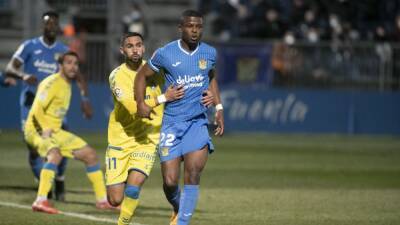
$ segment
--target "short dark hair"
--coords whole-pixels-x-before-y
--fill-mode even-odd
[[[78,60],[79,62],[79,56],[76,52],[72,51],[67,51],[58,58],[58,63],[61,64],[62,64],[65,58],[65,57],[69,55],[70,56],[75,56]]]
[[[42,19],[45,20],[47,20],[46,16],[47,17],[52,17],[58,19],[59,19],[59,14],[57,12],[53,11],[47,11],[46,13],[45,11],[42,15]]]
[[[185,17],[194,17],[203,18],[203,15],[199,12],[195,10],[188,9],[188,10],[183,11],[182,15],[181,13],[180,23],[182,24],[184,20]]]
[[[140,37],[143,42],[144,40],[143,35],[137,32],[127,32],[123,34],[120,40],[120,46],[123,46],[125,41],[127,38],[136,36]]]

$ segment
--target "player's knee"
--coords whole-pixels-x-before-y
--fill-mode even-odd
[[[176,187],[178,184],[179,180],[177,176],[171,175],[168,175],[164,176],[164,186],[168,187],[169,188]]]
[[[87,147],[86,152],[86,153],[83,160],[88,164],[93,164],[97,163],[98,160],[97,157],[96,151],[91,147]]]
[[[54,164],[58,165],[61,161],[62,160],[62,156],[59,150],[60,149],[54,148],[50,150],[47,155],[47,161]]]
[[[201,172],[195,169],[190,169],[185,171],[185,180],[186,182],[184,183],[195,185],[199,184],[200,180]]]
[[[125,197],[126,196],[133,199],[138,199],[139,197],[140,191],[140,187],[132,185],[127,185],[127,186],[124,193],[125,193]]]
[[[115,207],[119,206],[122,203],[124,195],[123,194],[107,193],[107,199],[110,204]]]

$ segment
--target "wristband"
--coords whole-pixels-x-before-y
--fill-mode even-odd
[[[23,74],[21,78],[23,81],[26,81],[29,77],[31,75],[25,74]]]
[[[89,97],[81,95],[81,101],[88,102],[89,101]]]
[[[223,108],[222,104],[217,104],[215,107],[217,112],[218,111],[223,110]]]
[[[157,100],[159,104],[165,103],[167,100],[164,94],[157,96]]]

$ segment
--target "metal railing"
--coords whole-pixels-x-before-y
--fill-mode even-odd
[[[272,56],[272,64],[274,71],[274,85],[289,86],[297,86],[335,88],[370,89],[386,90],[399,88],[398,74],[400,67],[395,65],[400,64],[400,46],[387,43],[373,43],[356,43],[340,44],[327,43],[286,45],[278,42],[274,46]]]

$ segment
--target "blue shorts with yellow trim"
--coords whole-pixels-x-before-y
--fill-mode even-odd
[[[199,150],[207,145],[210,154],[215,150],[208,132],[208,120],[205,114],[203,114],[191,120],[167,124],[163,124],[161,130],[159,147],[158,148],[158,152],[161,162],[171,160],[182,156],[188,153]]]

